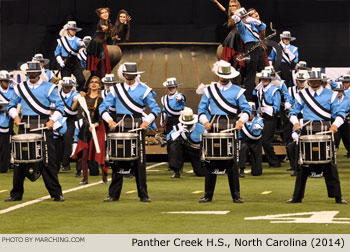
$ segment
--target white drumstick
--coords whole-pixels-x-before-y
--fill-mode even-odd
[[[142,130],[142,128],[138,128],[130,130],[127,132],[132,132]]]
[[[222,133],[233,131],[238,130],[235,128],[231,128],[229,129],[228,129],[220,131]]]
[[[331,131],[330,131],[322,131],[324,132],[319,132],[315,134],[317,135],[325,134],[332,133]]]
[[[30,132],[36,131],[45,130],[49,128],[47,127],[41,127],[43,128],[39,128],[31,129]]]
[[[84,111],[86,115],[91,128],[92,128],[92,135],[95,146],[96,152],[99,153],[100,153],[100,149],[98,140],[95,127],[91,120],[90,115],[90,113],[87,106],[85,98],[80,95],[78,95],[76,96],[81,107]]]

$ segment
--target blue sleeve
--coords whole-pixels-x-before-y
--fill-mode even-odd
[[[288,115],[289,115],[289,117],[293,115],[298,116],[298,114],[302,111],[303,107],[304,106],[300,104],[297,100],[296,98],[293,106],[292,106]]]
[[[263,22],[262,21],[260,25],[255,25],[258,30],[261,31],[266,29],[266,24]]]
[[[154,96],[151,91],[146,97],[144,100],[144,101],[146,104],[150,109],[152,114],[154,114],[155,118],[157,117],[161,110],[160,109],[157,103],[154,98]]]
[[[198,106],[198,116],[200,117],[201,114],[203,114],[207,115],[209,105],[209,101],[205,93],[203,93],[201,100]]]
[[[330,83],[331,87],[332,91],[334,89],[338,86],[337,82],[333,81],[331,81],[331,85]]]
[[[240,22],[236,23],[237,32],[239,33],[242,38],[243,38],[243,37],[245,33],[247,28],[245,26],[241,20]]]
[[[281,90],[282,93],[285,101],[290,103],[292,106],[293,102],[293,98],[289,95],[288,89],[285,83],[286,82],[283,82]]]
[[[271,50],[271,52],[269,56],[268,55],[268,60],[274,62],[276,59],[277,54],[276,54],[275,50]]]
[[[295,53],[294,52],[295,58],[293,61],[296,63],[300,62],[299,61],[298,48]]]
[[[48,98],[50,102],[55,104],[55,110],[61,112],[63,116],[64,112],[64,104],[62,100],[61,99],[60,94],[59,96],[57,85],[53,90]]]
[[[60,128],[58,132],[60,133],[58,134],[64,135],[67,131],[67,125],[65,121],[63,124],[62,122],[62,127]]]
[[[274,99],[273,105],[273,109],[275,114],[277,114],[278,113],[280,109],[281,99],[281,95],[280,90],[277,90],[273,96],[273,101]]]
[[[108,94],[100,105],[99,108],[99,114],[101,115],[105,112],[109,113],[108,112],[108,108],[111,106],[114,106],[115,104],[114,99],[115,99],[111,93],[110,91]]]
[[[243,94],[239,97],[238,101],[238,105],[242,113],[246,113],[250,116],[252,113],[251,107],[250,106],[246,99],[245,95]]]
[[[332,117],[333,118],[335,119],[338,116],[342,117],[345,121],[346,115],[344,103],[345,98],[341,103],[338,98],[338,96],[331,105]]]
[[[61,55],[62,49],[62,45],[61,47],[58,43],[54,53],[55,57],[58,57],[56,56]]]
[[[7,111],[8,111],[12,108],[16,108],[17,110],[17,106],[21,101],[21,97],[20,97],[14,92],[10,99],[9,106],[8,104]]]
[[[78,137],[79,133],[80,132],[78,128],[75,128],[74,135],[74,141],[72,142],[77,143],[78,143],[79,139]]]

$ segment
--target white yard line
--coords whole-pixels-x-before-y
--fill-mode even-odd
[[[51,198],[50,195],[49,195],[33,200],[18,204],[14,206],[1,210],[0,211],[0,215],[3,214],[19,209],[27,206],[32,205]],[[100,181],[98,182],[97,182],[81,186],[80,186],[63,191],[63,195],[64,194],[76,191],[87,188],[93,186],[98,185],[103,183],[104,182]],[[161,165],[166,164],[166,162],[162,162],[162,163],[155,164],[150,166],[146,168],[147,170]],[[111,178],[107,180],[111,182]]]
[[[224,215],[229,213],[231,211],[179,211],[177,212],[164,212],[162,213],[175,214],[205,214],[220,215]]]

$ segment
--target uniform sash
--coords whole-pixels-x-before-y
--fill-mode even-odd
[[[210,95],[217,106],[226,113],[230,115],[237,115],[237,107],[230,103],[224,98],[216,84],[208,86],[208,90]]]
[[[303,89],[303,90],[299,92],[299,94],[310,109],[318,116],[325,120],[327,120],[331,119],[331,111],[328,110],[321,106],[314,97],[313,97],[308,89]]]
[[[113,87],[115,90],[115,92],[118,96],[120,100],[126,108],[134,114],[141,116],[142,116],[143,111],[144,107],[133,100],[126,90],[122,85],[123,84],[117,84]]]

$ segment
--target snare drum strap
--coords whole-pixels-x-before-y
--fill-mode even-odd
[[[115,92],[124,106],[125,106],[125,108],[132,112],[134,114],[141,116],[143,112],[144,106],[143,106],[139,104],[135,101],[132,98],[128,93],[123,85],[123,83],[121,83],[114,86]]]
[[[215,103],[221,110],[230,115],[237,115],[238,107],[228,102],[225,98],[221,93],[219,88],[218,88],[216,84],[213,84],[208,87],[208,91],[211,97]]]
[[[11,100],[7,98],[1,91],[0,89],[0,99],[2,97],[5,101],[9,102]]]
[[[302,98],[311,111],[312,111],[318,116],[325,120],[330,120],[331,118],[331,111],[330,111],[326,109],[321,105],[320,105],[318,101],[313,97],[308,89],[303,89],[303,90],[299,92],[300,97]]]

